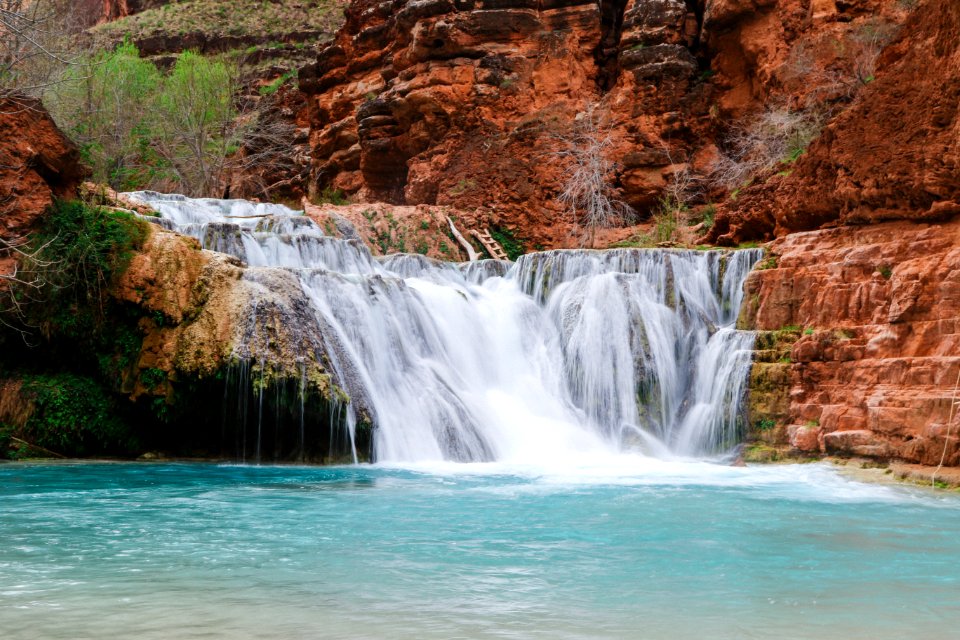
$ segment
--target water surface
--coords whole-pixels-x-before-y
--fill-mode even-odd
[[[45,638],[666,638],[947,638],[960,629],[960,501],[955,494],[855,483],[820,465],[736,469],[703,463],[661,462],[627,457],[539,469],[499,465],[367,466],[325,468],[225,466],[210,464],[14,464],[0,467],[0,627],[6,640]]]

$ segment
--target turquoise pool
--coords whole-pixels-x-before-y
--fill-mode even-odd
[[[0,466],[0,632],[5,639],[70,638],[653,638],[946,638],[960,635],[960,497],[953,493],[855,483],[820,465],[737,468],[625,457],[572,468],[529,468],[492,465],[448,465],[428,467],[262,467],[203,464],[13,464]]]

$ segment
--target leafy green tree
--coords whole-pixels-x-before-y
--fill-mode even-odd
[[[125,42],[112,51],[99,53],[81,64],[67,68],[64,78],[49,91],[45,101],[58,123],[80,146],[96,180],[119,190],[149,188],[165,191],[179,191],[191,196],[217,196],[222,192],[240,136],[239,113],[234,102],[238,73],[234,67],[220,60],[210,59],[193,52],[185,52],[179,58],[169,75],[165,76],[149,61],[142,58],[133,43]]]
[[[179,58],[156,101],[157,125],[155,142],[159,153],[171,168],[184,191],[189,195],[214,195],[224,181],[228,158],[237,150],[236,120],[239,114],[234,104],[234,95],[236,87],[236,71],[222,61],[208,59],[192,52],[185,52]]]
[[[99,53],[83,64],[69,67],[63,82],[57,84],[48,94],[46,103],[57,121],[80,146],[86,161],[94,170],[93,178],[120,190],[154,183],[164,172],[163,164],[152,148],[155,125],[150,104],[155,101],[162,88],[163,78],[155,66],[142,58],[133,43],[125,42],[112,51]]]

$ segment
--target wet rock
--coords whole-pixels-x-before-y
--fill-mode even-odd
[[[850,431],[839,431],[825,434],[823,438],[825,450],[829,453],[849,454],[875,458],[886,458],[893,452],[888,444],[875,437],[874,433],[868,430],[852,430]]]

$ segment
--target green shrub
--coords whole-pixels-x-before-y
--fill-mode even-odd
[[[238,113],[234,105],[234,92],[237,80],[237,71],[223,62],[206,58],[196,53],[188,51],[180,55],[170,75],[164,80],[163,87],[153,107],[157,115],[155,145],[162,158],[170,164],[183,190],[190,195],[216,195],[226,167],[226,159],[239,148],[235,123]]]
[[[274,80],[270,83],[259,88],[259,92],[261,96],[271,95],[275,93],[285,84],[290,80],[297,77],[297,70],[290,70]]]
[[[67,456],[79,456],[103,452],[123,452],[131,446],[131,437],[127,427],[117,418],[114,399],[91,379],[70,374],[62,374],[28,376],[23,382],[22,393],[34,404],[34,410],[18,436],[30,443]]]
[[[776,427],[776,422],[769,418],[763,418],[758,420],[754,424],[754,428],[756,431],[763,432],[769,431]]]
[[[607,248],[611,249],[620,248],[649,248],[654,247],[656,243],[651,235],[644,233],[640,233],[621,241],[610,244]]]
[[[712,228],[714,224],[717,207],[713,204],[708,204],[701,212],[704,229],[708,230]]]
[[[517,238],[512,230],[500,227],[494,227],[490,233],[492,238],[502,246],[510,261],[515,261],[526,252],[525,243],[522,239]]]
[[[653,238],[656,243],[665,243],[679,241],[681,226],[685,223],[688,210],[686,204],[670,196],[665,196],[660,202],[652,217],[654,223]]]
[[[147,389],[152,391],[164,384],[167,380],[167,375],[165,371],[157,368],[147,368],[141,372],[140,377],[141,382]]]
[[[151,183],[164,169],[151,148],[154,126],[151,105],[160,90],[163,76],[151,62],[140,58],[138,48],[125,41],[112,51],[103,51],[68,67],[62,82],[54,85],[45,97],[45,101],[56,121],[80,147],[84,161],[93,168],[93,179],[121,190]]]
[[[23,285],[14,290],[27,323],[40,328],[45,335],[59,334],[63,337],[87,339],[102,321],[109,288],[126,269],[135,252],[143,246],[148,232],[147,224],[133,215],[89,205],[80,201],[56,201],[44,219],[40,229],[31,240],[33,258],[23,266],[26,279],[38,283],[38,288]]]
[[[238,71],[227,63],[187,51],[180,55],[170,73],[165,76],[149,61],[141,58],[136,47],[128,41],[109,51],[104,51],[70,65],[61,81],[53,85],[43,98],[56,121],[80,147],[85,161],[92,166],[94,179],[120,190],[141,188],[176,189],[195,196],[216,196],[226,171],[227,158],[237,150],[240,133],[234,100]]]
[[[771,255],[756,265],[756,270],[765,270],[774,269],[778,268],[778,260],[777,256]]]
[[[327,186],[321,191],[317,197],[317,200],[319,204],[327,203],[340,206],[349,204],[349,200],[342,190]],[[371,220],[375,216],[375,212],[370,211],[370,216],[367,220]],[[366,215],[368,211],[364,211],[364,215]]]

